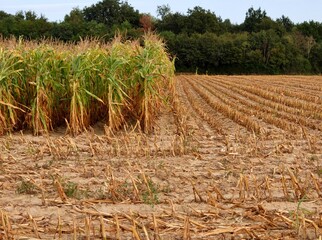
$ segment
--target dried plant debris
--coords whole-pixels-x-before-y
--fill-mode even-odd
[[[313,76],[214,76],[180,75],[175,78],[173,96],[168,107],[161,108],[161,114],[156,117],[153,132],[146,133],[139,122],[134,122],[115,131],[103,124],[97,124],[76,136],[66,135],[64,129],[59,129],[47,135],[35,136],[26,132],[14,132],[0,138],[0,239],[7,239],[200,239],[322,239],[322,133],[321,98],[316,98],[322,91],[322,77]]]

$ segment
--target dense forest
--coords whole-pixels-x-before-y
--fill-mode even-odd
[[[163,37],[172,56],[176,56],[176,68],[178,72],[193,72],[219,74],[320,74],[322,70],[322,23],[313,21],[306,21],[302,23],[294,23],[286,15],[274,20],[264,10],[251,8],[246,12],[244,22],[240,24],[234,24],[228,19],[224,20],[213,12],[197,6],[192,9],[188,9],[186,13],[172,12],[168,5],[159,6],[157,10],[157,18],[141,13],[126,2],[115,0],[103,0],[97,3],[82,9],[76,8],[66,15],[63,21],[57,22],[50,22],[44,15],[38,16],[33,11],[19,12],[13,15],[0,10],[0,35],[4,38],[16,37],[30,40],[55,39],[67,42],[76,42],[87,37],[94,37],[107,42],[119,31],[126,39],[138,38],[146,31],[151,30],[157,32]]]

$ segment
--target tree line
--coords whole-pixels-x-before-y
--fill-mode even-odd
[[[5,39],[12,36],[33,40],[48,38],[57,39],[68,42],[72,41],[76,42],[87,37],[95,37],[105,41],[109,40],[118,32],[128,39],[140,37],[145,31],[152,30],[157,32],[164,38],[171,55],[176,57],[176,69],[180,72],[194,72],[214,74],[320,74],[322,70],[322,23],[314,21],[307,21],[295,24],[288,17],[284,16],[274,20],[262,9],[249,8],[245,15],[244,23],[234,24],[228,19],[224,20],[213,12],[197,6],[192,9],[188,9],[187,13],[172,12],[168,5],[158,6],[157,11],[157,18],[141,13],[126,2],[115,0],[104,0],[83,9],[75,8],[60,22],[50,22],[44,15],[38,16],[33,11],[19,12],[13,15],[0,10],[0,33]]]

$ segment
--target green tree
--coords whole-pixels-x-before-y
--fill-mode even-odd
[[[312,49],[309,59],[314,72],[317,73],[321,74],[322,72],[322,44],[320,43],[321,44],[316,44]]]
[[[243,30],[244,30],[251,33],[252,32],[257,32],[261,30],[260,27],[260,25],[262,22],[267,16],[266,15],[266,11],[262,11],[261,8],[260,8],[256,10],[252,7],[247,11],[245,19],[242,25]]]
[[[89,21],[91,22],[86,21],[84,16],[83,11],[78,8],[74,8],[69,14],[64,17],[64,21],[62,23],[56,24],[53,33],[52,33],[54,37],[64,41],[78,41],[82,38],[89,37],[101,37],[107,34],[107,30],[105,25],[101,23],[97,23],[96,21]]]
[[[219,22],[221,22],[221,19],[216,17],[215,13],[211,12],[210,10],[206,10],[198,6],[193,9],[188,9],[188,14],[186,19],[185,28],[186,28],[188,33],[190,34],[195,33],[200,33],[202,34],[208,32],[215,33],[219,33],[220,29]]]
[[[0,21],[10,16],[11,15],[1,10],[0,11]]]
[[[162,20],[167,16],[171,14],[171,9],[169,5],[167,4],[168,5],[157,6],[157,16],[162,18],[160,19]]]
[[[181,14],[182,13],[175,12],[177,13],[169,13],[163,16],[163,18],[156,23],[156,27],[159,32],[168,31],[170,31],[176,34],[180,34],[181,33],[186,32],[186,16]]]
[[[271,30],[266,30],[268,31],[263,30],[257,33],[253,33],[251,39],[251,45],[252,45],[254,49],[259,49],[262,55],[262,60],[261,62],[266,65],[268,65],[271,55],[271,51],[274,47],[276,43],[276,42],[280,41],[278,39],[278,37],[274,30],[270,29]]]
[[[85,20],[89,22],[91,21],[95,21],[98,23],[104,23],[107,27],[111,29],[114,25],[118,25],[123,23],[123,22],[127,21],[134,26],[139,27],[139,21],[140,15],[138,11],[136,10],[126,2],[121,2],[118,0],[104,0],[83,9],[83,11]]]
[[[282,17],[277,19],[276,21],[277,23],[278,24],[284,28],[286,32],[291,32],[294,26],[294,24],[289,18],[284,16],[283,14]]]
[[[306,21],[302,23],[297,25],[297,29],[304,35],[308,37],[312,36],[317,42],[318,42],[322,41],[322,23],[321,23],[314,21],[310,21],[308,22]]]
[[[43,37],[50,37],[53,24],[51,23],[42,15],[38,17],[35,12],[31,11],[24,12],[20,11],[14,15],[6,14],[0,14],[0,33],[5,37],[14,36],[19,37],[23,37],[29,39],[37,39]]]

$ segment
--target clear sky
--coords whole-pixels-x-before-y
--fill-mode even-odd
[[[206,9],[209,9],[214,12],[223,19],[230,19],[232,23],[239,23],[243,22],[247,11],[250,7],[254,7],[256,9],[260,7],[267,12],[267,15],[274,19],[278,18],[284,15],[290,18],[295,23],[312,20],[322,22],[322,15],[321,11],[322,7],[322,0],[238,0],[171,0],[128,0],[129,4],[142,13],[149,13],[156,17],[156,12],[157,6],[169,4],[173,12],[177,12],[186,13],[189,8],[191,9],[195,6],[200,6]],[[65,15],[69,13],[74,7],[78,7],[82,9],[85,6],[89,6],[100,1],[98,0],[57,0],[53,1],[39,0],[0,0],[0,10],[13,14],[20,10],[26,11],[31,10],[35,11],[38,15],[42,14],[51,21],[62,21]]]

